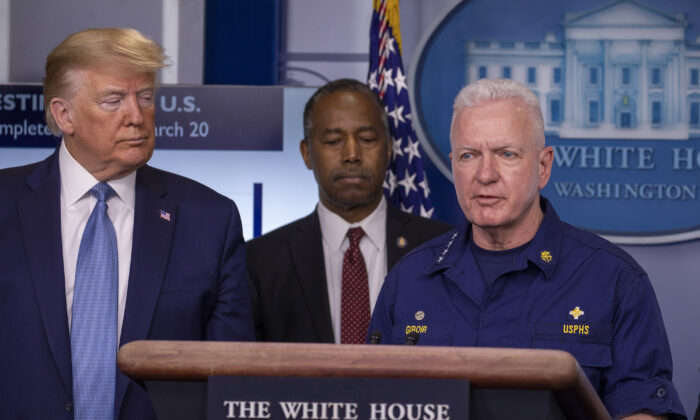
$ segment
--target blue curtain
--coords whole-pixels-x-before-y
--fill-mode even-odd
[[[275,85],[278,80],[278,63],[280,20],[280,0],[206,0],[205,31],[204,78],[206,84],[267,85]]]

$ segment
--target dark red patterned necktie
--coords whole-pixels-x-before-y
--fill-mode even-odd
[[[360,344],[365,342],[370,320],[370,311],[367,268],[362,254],[359,248],[359,242],[365,234],[361,227],[349,229],[347,235],[351,244],[344,255],[342,274],[341,313],[341,344]]]

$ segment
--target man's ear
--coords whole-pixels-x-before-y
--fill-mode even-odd
[[[55,122],[63,133],[67,135],[72,135],[74,132],[72,107],[68,100],[56,97],[51,99],[49,106],[50,106],[50,110]]]
[[[305,138],[300,141],[300,150],[301,154],[306,166],[309,170],[313,169],[312,167],[309,146],[308,142]]]
[[[540,152],[538,165],[539,169],[539,175],[538,186],[540,190],[544,188],[550,179],[553,162],[554,154],[552,146],[547,146]]]

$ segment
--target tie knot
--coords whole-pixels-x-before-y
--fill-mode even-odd
[[[98,203],[103,203],[107,201],[111,197],[116,193],[108,184],[104,182],[100,182],[91,188],[89,191],[90,194],[97,198]]]
[[[365,234],[365,233],[361,227],[356,227],[354,228],[350,228],[347,233],[348,239],[349,237],[351,247],[353,246],[357,246],[357,245],[361,239]]]

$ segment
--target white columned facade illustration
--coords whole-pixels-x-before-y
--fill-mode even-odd
[[[611,62],[611,51],[612,41],[608,40],[601,41],[601,46],[603,50],[604,58],[603,73],[604,71],[604,80],[603,93],[604,91],[603,117],[602,126],[606,128],[611,128],[615,126],[615,108],[613,96],[614,92],[612,88],[614,84],[613,81],[615,74],[615,69]]]
[[[467,40],[465,48],[465,73],[466,84],[481,77],[502,77],[507,73],[511,78],[531,87],[538,94],[545,119],[545,132],[564,138],[639,139],[670,139],[681,140],[700,136],[700,116],[689,118],[692,112],[700,114],[700,75],[700,40],[686,41],[685,28],[689,25],[683,14],[657,10],[635,0],[617,0],[587,11],[565,13],[558,40],[553,26],[543,41],[481,40]],[[536,81],[531,79],[535,67]],[[691,71],[695,76],[691,84]]]
[[[639,84],[640,88],[639,105],[640,103],[638,118],[640,122],[640,128],[645,130],[649,128],[649,112],[648,108],[649,94],[648,53],[648,48],[650,41],[646,40],[640,40],[639,43],[641,50],[641,59]]]

